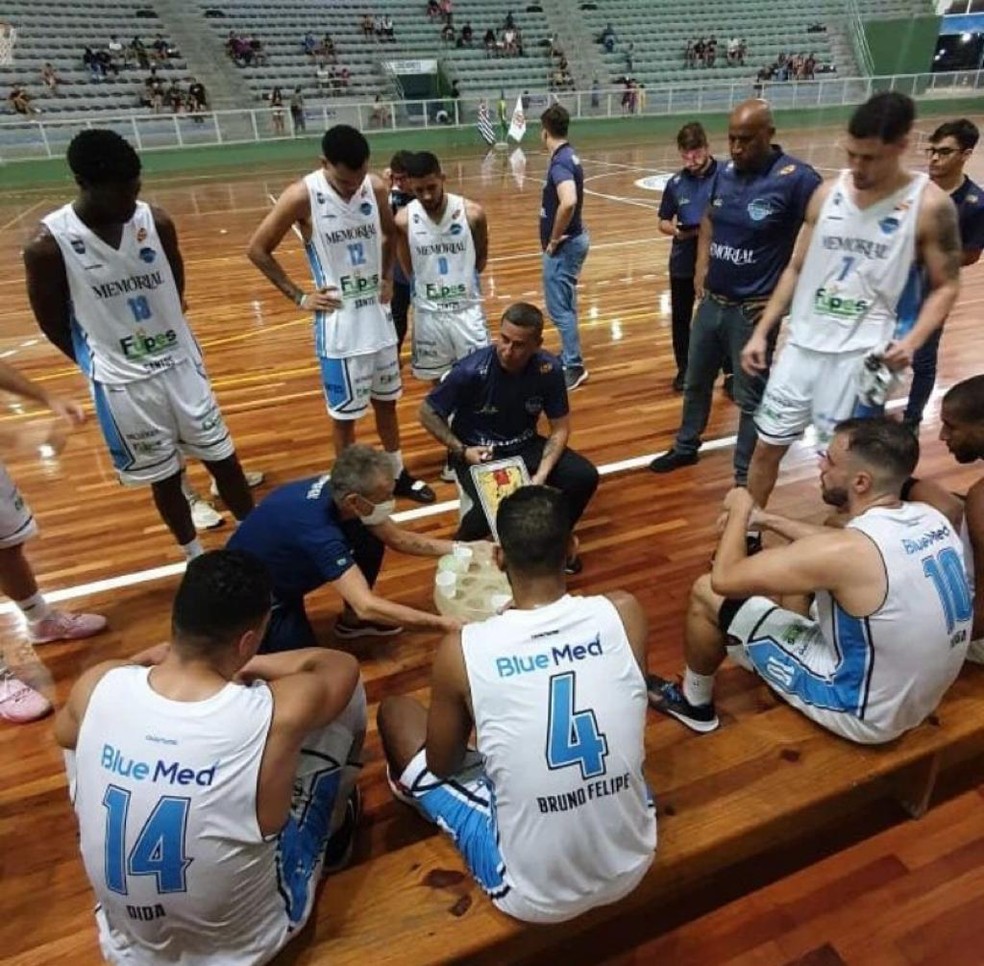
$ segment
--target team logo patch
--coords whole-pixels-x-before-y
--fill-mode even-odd
[[[882,232],[887,235],[890,235],[897,231],[900,226],[900,221],[893,216],[889,216],[879,221],[879,227]]]
[[[764,199],[754,199],[747,204],[746,209],[748,214],[752,221],[757,222],[761,222],[774,212],[768,200]]]
[[[145,228],[142,227],[137,230],[136,237],[136,242],[141,243],[147,238],[147,232]]]
[[[970,194],[966,196],[965,201],[969,204],[975,204],[979,201],[979,197],[976,195]]]
[[[450,226],[449,232],[453,237],[462,233],[463,229],[462,225],[459,223],[455,223]]]
[[[549,363],[543,363],[540,367],[540,373],[545,374],[549,373],[552,369],[552,365]]]
[[[324,194],[320,192],[316,192],[316,200],[319,205],[322,205],[326,203],[326,198]]]
[[[151,264],[156,258],[157,254],[155,250],[149,247],[140,248],[139,255],[140,259],[146,263]]]
[[[368,201],[364,201],[359,207],[360,212],[364,215],[369,216],[372,212],[372,205]]]
[[[70,243],[72,248],[76,253],[82,255],[85,251],[85,247],[84,243],[81,239],[77,238],[72,238]]]
[[[787,176],[794,172],[797,169],[797,165],[793,164],[785,166],[777,173],[781,176]]]

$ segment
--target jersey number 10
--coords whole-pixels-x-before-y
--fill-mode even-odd
[[[923,572],[933,583],[939,595],[947,624],[947,632],[952,633],[956,623],[970,620],[973,615],[973,603],[970,593],[965,568],[958,552],[953,547],[946,547],[934,556],[928,556],[922,560]]]

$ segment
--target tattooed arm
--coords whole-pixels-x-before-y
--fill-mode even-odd
[[[544,484],[565,449],[570,433],[570,422],[569,415],[560,417],[549,420],[550,434],[546,441],[539,467],[530,480],[535,484]]]
[[[917,228],[917,244],[918,260],[925,270],[928,281],[929,291],[911,331],[892,345],[883,358],[891,368],[902,368],[911,363],[912,355],[934,331],[942,326],[953,307],[959,293],[959,284],[962,255],[956,208],[949,196],[935,185],[929,184],[924,191]]]

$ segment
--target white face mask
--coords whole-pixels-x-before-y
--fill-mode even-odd
[[[396,505],[395,499],[390,499],[378,504],[372,504],[373,508],[372,512],[367,515],[360,515],[361,522],[367,526],[379,525],[389,519],[395,509]]]

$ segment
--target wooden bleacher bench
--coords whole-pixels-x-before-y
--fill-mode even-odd
[[[313,941],[301,941],[289,962],[342,964],[431,963],[458,961],[505,964],[524,959],[603,923],[613,927],[620,918],[652,908],[655,933],[659,906],[750,857],[798,839],[867,801],[888,796],[898,798],[914,817],[925,812],[939,771],[984,752],[984,666],[967,665],[935,716],[900,740],[879,748],[856,745],[830,735],[773,697],[762,684],[724,707],[737,713],[738,720],[724,715],[722,729],[709,735],[693,735],[674,722],[651,719],[647,731],[647,774],[659,802],[659,843],[653,868],[637,890],[621,902],[559,926],[530,927],[498,913],[468,874],[452,843],[407,811],[405,822],[420,822],[422,840],[406,842],[330,879],[319,903]]]

